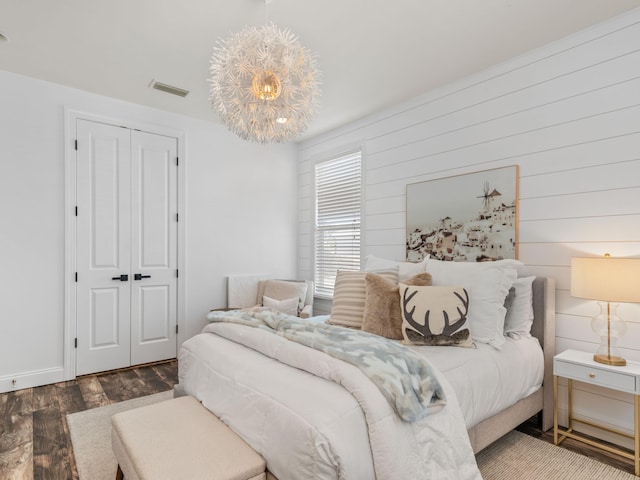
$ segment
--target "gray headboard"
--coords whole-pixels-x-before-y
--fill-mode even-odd
[[[551,428],[553,424],[553,357],[555,354],[555,279],[548,277],[537,277],[533,283],[533,299],[534,319],[531,331],[532,335],[539,340],[544,352],[544,363],[545,369],[543,385],[544,387],[544,402],[542,425],[544,431]]]

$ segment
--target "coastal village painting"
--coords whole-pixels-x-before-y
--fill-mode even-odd
[[[512,166],[407,185],[407,223],[406,260],[418,263],[427,256],[446,261],[490,261],[517,257],[518,185],[518,166]]]

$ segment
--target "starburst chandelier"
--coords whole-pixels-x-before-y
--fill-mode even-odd
[[[291,141],[307,129],[309,121],[313,118],[320,94],[319,73],[316,60],[309,50],[301,45],[297,37],[287,29],[280,28],[274,24],[268,22],[259,28],[249,26],[225,39],[219,41],[214,48],[210,66],[210,91],[212,105],[226,126],[243,139],[263,143]],[[266,5],[271,0],[264,0]]]

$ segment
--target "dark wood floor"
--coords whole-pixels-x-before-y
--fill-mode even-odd
[[[80,377],[72,381],[0,394],[0,480],[59,480],[78,479],[66,418],[67,414],[98,407],[171,389],[177,381],[177,362],[175,361]],[[563,447],[591,457],[633,474],[633,461],[598,450],[578,441],[568,440],[563,443]],[[534,418],[520,426],[518,430],[553,444],[553,431],[542,432]]]
[[[68,414],[172,389],[177,380],[177,361],[168,362],[94,375],[83,376],[71,381],[0,394],[0,480],[59,480],[78,479],[66,418]]]

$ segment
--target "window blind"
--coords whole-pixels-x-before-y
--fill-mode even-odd
[[[361,208],[362,185],[361,162],[361,152],[357,151],[315,165],[315,193],[316,199],[314,279],[315,285],[315,294],[319,296],[332,297],[334,285],[337,270],[360,270]]]

